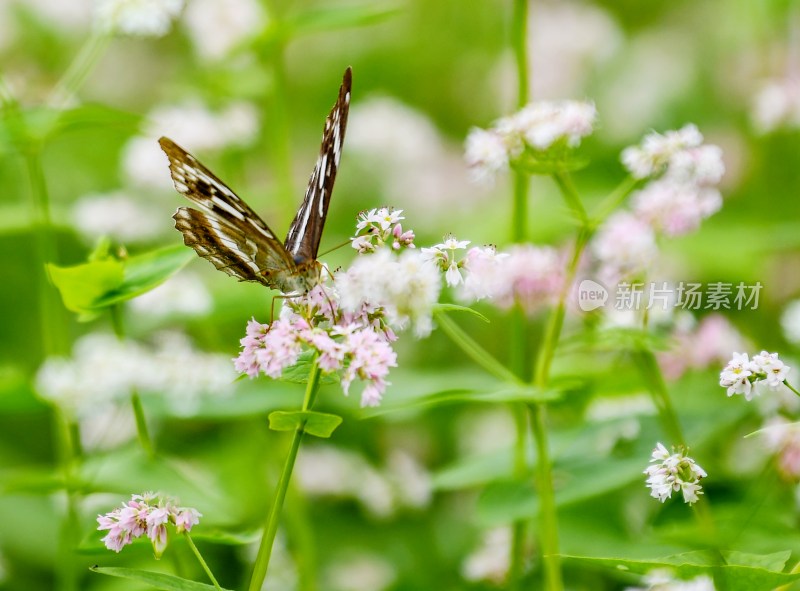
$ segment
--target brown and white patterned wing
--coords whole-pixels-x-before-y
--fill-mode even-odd
[[[254,281],[276,287],[269,277],[282,273],[293,273],[296,267],[292,258],[264,221],[239,197],[217,177],[194,157],[169,139],[163,137],[158,141],[169,159],[172,178],[177,191],[201,207],[202,211],[185,207],[179,208],[174,216],[175,226],[184,235],[184,243],[194,249],[200,256],[209,260],[218,268],[242,281]]]
[[[334,184],[340,161],[349,110],[351,89],[351,69],[347,68],[344,74],[338,97],[325,123],[319,156],[309,182],[303,202],[291,225],[284,245],[297,265],[316,259]]]

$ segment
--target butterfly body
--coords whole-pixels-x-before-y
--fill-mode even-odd
[[[337,100],[326,120],[320,152],[302,203],[283,243],[259,216],[223,182],[193,156],[164,136],[158,141],[170,160],[170,170],[176,190],[201,208],[180,207],[174,215],[175,227],[183,234],[184,242],[217,268],[241,281],[254,281],[288,294],[307,292],[320,282],[322,266],[316,259],[340,159],[349,109],[351,82],[351,72],[349,67],[345,72]]]

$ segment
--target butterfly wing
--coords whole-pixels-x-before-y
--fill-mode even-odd
[[[291,225],[286,238],[285,247],[297,264],[315,260],[317,255],[321,237],[327,214],[333,188],[340,161],[349,110],[351,87],[351,68],[346,68],[337,100],[326,119],[319,156],[309,182],[303,202]]]
[[[271,276],[285,271],[294,272],[296,266],[292,258],[264,221],[239,197],[217,177],[194,157],[168,138],[162,137],[158,142],[169,159],[172,178],[177,191],[199,206],[203,211],[185,207],[180,207],[174,216],[175,226],[183,235],[185,244],[191,247],[202,257],[213,263],[218,268],[242,281],[256,281],[272,287],[277,286]]]

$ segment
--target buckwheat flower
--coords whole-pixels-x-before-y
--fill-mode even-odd
[[[497,585],[501,584],[506,580],[510,566],[509,559],[512,535],[510,527],[503,527],[490,530],[484,535],[479,548],[465,558],[461,567],[461,573],[463,578],[468,581],[488,581]]]
[[[652,452],[651,463],[644,472],[648,476],[646,484],[651,490],[651,496],[658,499],[663,503],[666,499],[671,498],[673,492],[681,491],[685,502],[691,505],[697,501],[702,491],[699,481],[708,474],[691,458],[687,454],[686,450],[682,450],[678,453],[670,453],[660,442]]]
[[[438,265],[445,273],[446,282],[450,286],[455,286],[461,284],[463,280],[460,269],[464,262],[458,260],[456,256],[456,250],[465,250],[471,241],[459,241],[452,235],[448,235],[444,237],[444,242],[429,248],[423,248],[422,252],[426,259]]]
[[[536,313],[543,307],[553,304],[560,293],[564,283],[563,262],[562,257],[558,251],[549,247],[540,247],[527,244],[525,245],[515,245],[507,249],[504,256],[496,259],[497,267],[487,269],[495,284],[489,296],[494,304],[503,309],[508,309],[518,304],[529,316]],[[474,266],[469,273],[478,272]],[[478,279],[478,283],[487,281]]]
[[[676,153],[689,148],[696,148],[702,144],[703,138],[696,126],[692,124],[688,124],[679,130],[667,132],[663,135],[655,132],[647,135],[639,146],[632,146],[624,149],[621,155],[622,162],[634,178],[643,179],[661,172],[668,164],[670,160]]]
[[[470,170],[472,180],[477,182],[490,183],[498,172],[507,170],[509,166],[509,147],[507,142],[501,134],[494,131],[477,128],[471,128],[465,143],[465,160]]]
[[[161,214],[157,208],[149,205],[141,200],[136,200],[124,193],[120,191],[104,194],[88,194],[78,199],[73,206],[71,214],[72,223],[81,235],[91,242],[96,241],[99,237],[108,235],[124,243],[135,243],[151,241],[162,233],[159,222]]]
[[[763,351],[750,360],[746,353],[735,353],[721,373],[720,378],[720,386],[727,388],[728,397],[737,394],[743,394],[748,401],[752,400],[754,396],[761,394],[760,386],[765,385],[772,390],[781,389],[791,368],[778,359],[778,354]]]
[[[719,146],[707,144],[681,150],[673,154],[669,161],[666,176],[672,180],[685,183],[694,183],[701,186],[715,185],[720,182],[725,172],[725,167],[722,155],[722,150]]]
[[[96,0],[95,9],[95,21],[98,28],[103,31],[120,33],[130,35],[148,37],[160,37],[168,33],[173,19],[177,17],[183,7],[183,0]]]
[[[747,344],[742,336],[730,322],[722,314],[711,314],[706,316],[695,325],[692,317],[688,315],[683,317],[689,319],[691,323],[682,322],[677,324],[672,337],[674,343],[670,350],[658,355],[659,362],[666,377],[671,380],[679,379],[688,369],[701,370],[725,362],[729,357],[731,348],[745,348]]]
[[[211,311],[213,304],[211,295],[202,280],[196,275],[189,272],[181,272],[155,288],[137,297],[130,301],[130,307],[139,314],[160,318],[165,318],[174,316],[189,317],[204,316]]]
[[[614,214],[607,219],[599,229],[591,244],[591,249],[597,259],[604,268],[603,275],[626,277],[639,273],[650,265],[658,253],[655,239],[655,235],[651,226],[630,213],[622,211]]]
[[[323,577],[329,584],[331,589],[335,589],[339,591],[384,591],[391,588],[397,579],[397,573],[395,567],[384,558],[376,554],[359,554],[355,556],[346,556],[333,561],[331,565],[325,569]]]
[[[257,0],[228,0],[223,3],[213,0],[191,0],[187,5],[183,22],[198,56],[205,60],[220,60],[252,36],[263,29],[266,23],[264,11]]]
[[[541,101],[531,103],[515,114],[506,122],[506,126],[514,129],[522,138],[527,145],[536,150],[546,150],[560,140],[564,140],[569,147],[579,146],[581,138],[591,134],[597,113],[595,107],[592,103],[575,101]]]
[[[757,94],[754,101],[752,116],[755,126],[761,133],[767,133],[783,127],[788,129],[800,127],[800,80],[793,78],[785,78],[768,81]]]
[[[458,297],[467,302],[471,302],[493,297],[498,285],[498,279],[500,271],[500,264],[503,259],[509,257],[508,253],[498,253],[496,247],[492,245],[476,247],[468,249],[463,261],[463,269],[465,273],[465,278],[463,284],[457,293]]]
[[[173,525],[178,533],[189,532],[199,521],[200,513],[194,508],[177,507],[176,501],[169,497],[154,493],[145,493],[141,495],[132,495],[131,500],[124,503],[118,508],[104,515],[97,515],[98,531],[109,531],[102,540],[108,549],[118,552],[126,545],[132,543],[134,539],[144,536],[149,538],[153,546],[155,557],[160,558],[167,546],[168,540],[167,525]]]
[[[763,374],[768,386],[774,390],[779,388],[785,380],[791,368],[787,366],[779,359],[777,353],[770,353],[763,351],[759,354],[754,356],[752,360],[757,369],[757,373]]]
[[[722,207],[722,197],[717,189],[702,187],[695,184],[681,183],[665,178],[648,184],[645,188],[635,193],[633,197],[633,211],[636,217],[648,223],[656,230],[662,232],[668,236],[676,236],[685,234],[697,229],[702,221],[717,212]]]
[[[352,238],[351,246],[361,254],[372,252],[385,245],[390,245],[393,250],[400,250],[404,248],[415,248],[413,242],[416,234],[411,230],[403,230],[400,221],[406,219],[401,215],[403,210],[396,210],[392,208],[384,207],[361,212],[357,217],[356,236]]]
[[[682,580],[677,578],[670,570],[659,570],[649,572],[644,578],[644,582],[647,586],[643,588],[633,588],[629,587],[624,591],[715,591],[715,587],[711,578],[705,575],[698,576],[690,580]]]
[[[752,399],[753,394],[752,385],[750,377],[758,370],[750,360],[747,353],[738,353],[734,352],[732,358],[725,367],[721,373],[720,378],[720,386],[727,388],[727,394],[729,397],[735,394],[744,394],[748,401]]]

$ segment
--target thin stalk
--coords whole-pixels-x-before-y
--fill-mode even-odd
[[[250,591],[261,591],[266,576],[280,516],[297,456],[304,432],[304,426],[298,426],[293,435],[290,448],[279,481],[275,497],[267,520],[248,589]],[[313,406],[320,383],[320,370],[316,357],[310,371],[302,408],[303,411],[310,410]]]
[[[545,388],[549,379],[550,368],[563,325],[566,307],[566,299],[570,292],[582,254],[591,235],[590,230],[584,227],[579,232],[576,238],[571,259],[567,268],[562,289],[556,307],[550,315],[543,342],[537,356],[535,364],[534,383],[537,387]]]
[[[492,375],[499,379],[513,384],[522,385],[523,383],[518,376],[508,369],[473,339],[451,319],[444,312],[434,311],[439,328],[474,361]]]
[[[528,12],[528,0],[514,0],[511,35],[517,73],[517,105],[519,108],[524,107],[528,100],[529,86],[529,66],[527,56],[527,34]]]
[[[799,396],[800,396],[800,391],[799,391],[788,382],[789,381],[784,380],[783,384],[788,388],[794,393]]]
[[[570,175],[565,172],[560,171],[553,174],[553,178],[558,185],[565,200],[570,210],[583,227],[589,226],[589,217],[578,194]]]
[[[110,33],[100,32],[94,32],[86,41],[62,77],[54,88],[47,102],[49,106],[59,109],[66,108],[78,90],[84,83],[104,52],[111,38]]]
[[[140,444],[145,452],[151,459],[155,457],[155,450],[148,428],[141,399],[137,391],[133,391],[131,395],[131,402],[135,418],[137,429],[137,433]]]
[[[218,591],[222,591],[222,589],[215,577],[190,536],[189,532],[184,532],[184,535],[187,542],[209,578],[212,582],[214,586]]]
[[[540,526],[546,590],[551,591],[561,591],[563,587],[559,554],[559,540],[556,503],[552,479],[552,462],[550,455],[546,429],[546,407],[542,404],[529,405],[531,424],[537,455],[537,481],[540,500]],[[568,202],[574,202],[573,211],[582,212],[580,217],[584,223],[578,233],[556,307],[551,313],[545,333],[544,339],[537,355],[533,380],[536,387],[545,389],[549,381],[550,370],[555,351],[560,337],[565,315],[566,301],[576,274],[580,259],[591,233],[588,227],[584,208],[567,175],[559,174],[557,180]]]
[[[527,52],[528,18],[528,0],[514,0],[511,33],[511,41],[514,53],[517,73],[517,107],[522,108],[527,104],[529,96],[529,66]],[[525,171],[514,169],[514,177],[511,225],[511,243],[524,242],[528,236],[528,219],[530,178]],[[526,365],[528,350],[528,340],[527,321],[523,310],[516,305],[512,318],[512,334],[511,367],[518,380],[528,381],[528,371]],[[523,574],[526,531],[526,520],[520,519],[513,523],[510,553],[509,587],[511,591],[519,590]],[[514,404],[511,408],[515,423],[514,474],[516,479],[522,480],[527,475],[526,448],[528,427],[525,404]]]
[[[592,226],[595,227],[599,225],[612,213],[616,210],[639,184],[639,180],[629,176],[620,183],[595,209],[592,219]]]
[[[56,433],[57,454],[66,496],[66,510],[60,525],[57,570],[56,568],[57,588],[61,591],[78,591],[78,572],[76,568],[75,551],[78,545],[80,528],[79,511],[80,496],[76,490],[76,476],[80,455],[78,451],[80,438],[78,426],[60,411],[56,411],[54,418],[54,429]]]

